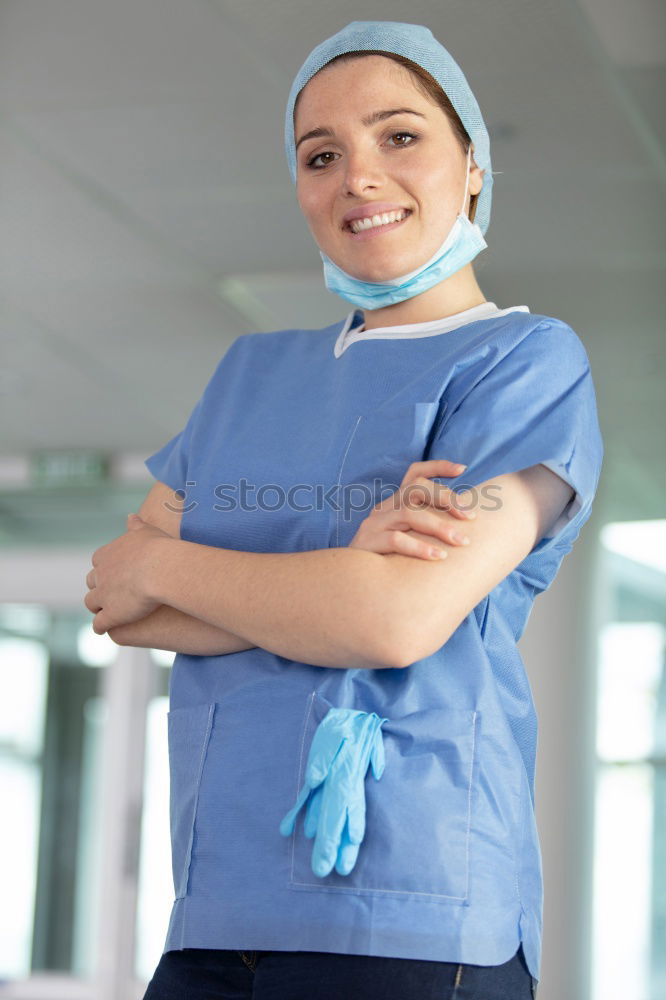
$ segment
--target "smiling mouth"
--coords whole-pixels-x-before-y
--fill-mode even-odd
[[[349,223],[345,224],[344,229],[348,232],[355,236],[378,231],[386,231],[398,225],[403,222],[412,214],[410,210],[406,210],[395,211],[379,214],[361,219],[353,220]]]

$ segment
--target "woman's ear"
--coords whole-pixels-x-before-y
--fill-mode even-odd
[[[481,169],[474,163],[470,171],[469,186],[470,194],[475,195],[481,192],[483,184],[483,177],[485,173],[485,168]]]
[[[476,163],[474,155],[474,144],[471,143],[470,173],[469,180],[469,190],[471,195],[475,195],[481,192],[483,182],[483,176],[485,173],[485,168],[481,169]]]

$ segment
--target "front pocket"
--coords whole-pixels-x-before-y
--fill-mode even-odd
[[[338,474],[337,513],[333,544],[338,547],[347,546],[355,534],[361,520],[368,516],[374,506],[397,490],[412,462],[423,460],[440,405],[438,401],[394,404],[386,403],[369,414],[358,416],[353,424],[342,455]]]
[[[205,704],[197,706],[172,710],[168,714],[168,745],[170,776],[170,821],[173,879],[176,899],[184,897],[187,893],[190,864],[200,783],[214,718],[216,704]]]
[[[352,892],[358,894],[410,895],[456,905],[468,905],[469,883],[469,844],[472,815],[476,736],[480,718],[480,712],[445,707],[422,710],[385,722],[382,727],[386,769],[378,782],[369,770],[365,780],[366,830],[355,866],[350,874],[342,877],[334,868],[324,879],[313,874],[311,863],[314,840],[306,838],[303,829],[304,809],[299,815],[292,837],[289,886],[295,889]],[[297,788],[303,787],[309,750],[318,725],[333,705],[315,690],[308,698],[303,728]]]

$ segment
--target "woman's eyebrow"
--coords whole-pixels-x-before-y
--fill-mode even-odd
[[[367,127],[396,115],[403,114],[410,114],[425,118],[424,114],[408,108],[399,108],[374,112],[362,119],[362,124]],[[312,138],[329,137],[333,137],[334,131],[327,127],[316,127],[303,135],[297,142],[295,147],[297,151],[301,143]]]

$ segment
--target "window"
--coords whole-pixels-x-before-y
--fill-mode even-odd
[[[95,856],[101,829],[99,774],[100,751],[105,721],[105,707],[101,681],[112,642],[103,636],[88,645],[96,650],[96,662],[85,661],[79,639],[82,629],[89,629],[89,617],[76,611],[51,611],[41,605],[0,605],[0,784],[3,803],[8,803],[7,818],[0,826],[0,864],[2,872],[3,904],[0,914],[0,977],[8,979],[24,978],[36,971],[59,971],[89,977],[94,971],[99,895],[99,859]]]
[[[608,583],[608,615],[600,639],[597,697],[597,775],[595,808],[593,922],[593,1000],[647,1000],[666,995],[666,953],[662,945],[666,937],[666,680],[663,661],[666,650],[666,521],[606,525],[602,533],[604,576]]]
[[[142,993],[162,953],[173,896],[169,841],[166,718],[169,671],[173,654],[118,646],[106,636],[95,636],[80,594],[89,556],[86,552],[81,572],[75,571],[71,600],[64,583],[54,603],[0,603],[0,794],[7,805],[0,828],[0,861],[3,890],[0,912],[0,998],[90,1000],[133,1000]],[[72,574],[72,558],[49,554],[49,572],[62,581]],[[4,558],[9,579],[14,559],[18,577],[30,575],[20,553]]]
[[[159,690],[147,705],[146,748],[144,778],[144,788],[139,865],[135,966],[136,976],[147,983],[152,976],[163,950],[174,893],[171,866],[171,854],[169,828],[169,768],[167,743],[168,669],[175,654],[154,650],[151,655],[159,667]]]

